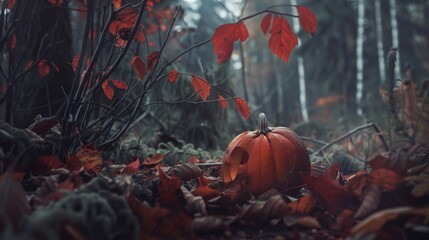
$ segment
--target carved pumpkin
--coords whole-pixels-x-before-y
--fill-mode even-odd
[[[283,127],[277,127],[269,128],[265,114],[261,113],[258,120],[258,130],[243,132],[232,140],[229,144],[224,155],[222,166],[222,171],[223,181],[226,183],[232,182],[239,173],[246,173],[246,184],[251,192],[257,196],[272,188],[276,188],[282,190],[288,187],[297,185],[301,182],[298,172],[304,172],[309,173],[310,169],[310,164],[309,155],[299,136],[289,128]]]

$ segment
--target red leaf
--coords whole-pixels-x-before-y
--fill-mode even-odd
[[[114,90],[109,86],[107,81],[104,81],[101,86],[102,86],[103,91],[106,97],[110,100],[112,100],[114,95]]]
[[[312,211],[317,205],[317,199],[311,194],[307,194],[295,201],[291,202],[288,204],[291,209],[292,213],[308,213]]]
[[[135,161],[128,163],[126,167],[130,167],[135,169],[139,169],[138,168],[140,165],[140,161],[138,157]]]
[[[40,78],[44,78],[50,73],[50,69],[49,65],[46,60],[47,59],[43,59],[39,61],[38,66],[38,73]]]
[[[171,70],[169,73],[169,77],[168,79],[169,83],[173,84],[178,78],[179,73],[175,70]]]
[[[13,50],[16,46],[16,37],[15,33],[12,33],[12,34],[9,38],[7,42],[7,48],[10,48],[8,49]]]
[[[76,72],[77,69],[80,56],[80,54],[77,54],[73,57],[72,62],[73,63],[71,63],[73,71]]]
[[[268,14],[262,19],[261,24],[260,26],[262,31],[263,31],[263,32],[265,36],[269,29],[269,28],[271,25],[272,14]]]
[[[132,64],[133,69],[136,73],[137,74],[139,79],[141,80],[143,79],[145,74],[147,73],[147,69],[146,65],[142,59],[138,56],[133,56],[131,62],[131,66]]]
[[[148,66],[151,71],[153,71],[154,68],[157,61],[158,61],[159,53],[160,52],[154,51],[156,52],[152,52],[148,57]]]
[[[212,43],[214,47],[214,51],[216,55],[218,60],[218,64],[222,63],[230,59],[232,53],[233,47],[233,43],[239,40],[243,42],[250,36],[245,25],[243,22],[235,23],[221,25],[216,29],[212,38]]]
[[[14,0],[7,0],[6,4],[6,8],[10,10],[14,7],[16,1]]]
[[[313,35],[316,33],[317,29],[317,25],[318,25],[315,14],[312,11],[305,7],[301,6],[297,6],[296,5],[299,16],[299,20],[300,24],[305,31],[310,34]]]
[[[293,49],[298,43],[297,37],[291,28],[285,17],[279,16],[275,16],[273,22],[272,27],[270,31],[269,47],[274,54],[287,63],[290,55]]]
[[[158,190],[160,198],[159,202],[162,207],[175,208],[179,207],[181,203],[184,203],[185,201],[183,194],[183,193],[180,188],[181,186],[180,178],[177,176],[173,176],[171,177],[165,174],[163,170],[159,166],[157,167],[159,174],[159,178],[160,180]]]
[[[61,5],[63,1],[64,0],[48,0],[48,2],[54,5]]]
[[[335,214],[347,208],[355,211],[359,203],[357,199],[349,192],[347,191],[345,187],[339,184],[335,179],[337,172],[338,165],[334,165],[324,173],[324,175],[317,177],[309,176],[302,174],[301,176],[313,195],[318,199],[322,206],[326,208],[328,212]]]
[[[158,164],[164,159],[164,155],[159,153],[157,154],[155,154],[151,157],[145,158],[142,164],[141,165],[148,167],[152,167]]]
[[[403,183],[404,179],[405,178],[401,176],[392,170],[386,169],[380,168],[382,169],[377,169],[372,171],[369,175],[370,179],[370,183],[371,182],[387,190],[393,190]]]
[[[39,135],[43,135],[45,134],[52,128],[60,122],[60,119],[54,116],[53,117],[49,117],[43,118],[31,124],[28,128],[30,130],[34,132]]]
[[[210,94],[211,85],[206,80],[194,75],[192,75],[192,84],[194,88],[195,91],[199,94],[203,101],[207,101],[206,100]]]
[[[119,9],[120,8],[122,4],[122,0],[112,0],[112,3],[115,9]]]
[[[199,186],[199,187],[193,190],[192,193],[193,195],[197,196],[201,196],[206,202],[209,201],[209,200],[220,196],[223,195],[219,190],[213,189],[207,186]]]
[[[223,110],[227,109],[228,105],[228,101],[221,95],[219,93],[218,99],[222,110]]]
[[[50,170],[62,167],[63,164],[57,157],[53,156],[41,156],[31,163],[31,172],[35,175],[40,175],[44,174]]]
[[[30,60],[30,61],[26,63],[24,67],[24,71],[26,71],[30,69],[33,65],[33,60]]]
[[[120,89],[126,90],[128,88],[127,84],[119,80],[111,80],[111,81],[115,87],[119,88]]]
[[[79,158],[74,155],[69,155],[68,157],[67,155],[66,161],[65,168],[71,171],[78,171],[82,168],[82,164]]]
[[[238,111],[246,120],[249,119],[250,115],[250,109],[246,101],[243,99],[239,97],[238,97],[234,99],[236,108]]]

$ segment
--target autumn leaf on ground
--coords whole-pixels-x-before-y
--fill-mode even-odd
[[[136,55],[137,56],[133,56],[131,60],[131,65],[133,68],[133,69],[137,75],[140,80],[142,80],[147,72],[147,68],[145,63],[144,62],[140,57]]]
[[[140,165],[140,161],[138,157],[135,161],[128,163],[124,169],[123,168],[122,173],[125,173],[130,174],[135,173],[137,172]]]
[[[291,212],[294,213],[308,213],[310,212],[316,207],[317,203],[317,199],[311,194],[307,194],[302,197],[298,199],[295,201],[289,203],[288,205],[291,209]]]
[[[202,171],[197,165],[187,162],[189,163],[187,163],[176,165],[172,167],[168,170],[168,174],[172,175],[177,176],[182,180],[188,181],[189,180],[197,178],[201,176],[202,176]]]
[[[236,221],[242,221],[253,224],[257,223],[259,224],[263,223],[266,224],[270,223],[271,220],[276,219],[280,219],[290,211],[290,208],[280,195],[277,195],[272,197],[266,201],[257,201],[253,202],[249,205],[245,206],[241,212],[236,216]]]
[[[107,80],[103,82],[101,86],[104,93],[106,97],[110,100],[112,100],[114,95],[114,90],[108,85],[108,81]]]
[[[375,213],[366,218],[351,229],[351,235],[354,236],[365,236],[366,234],[375,232],[382,228],[386,222],[396,219],[402,214],[411,212],[413,208],[409,207],[398,207],[396,208],[386,209]]]
[[[403,183],[404,177],[401,176],[395,172],[391,170],[387,169],[377,169],[373,171],[369,174],[369,176],[370,182],[375,184],[386,190],[393,190]]]
[[[233,46],[234,42],[239,40],[243,42],[250,36],[245,25],[242,21],[238,23],[234,23],[221,25],[216,29],[212,37],[212,42],[214,49],[216,55],[218,60],[218,65],[230,59],[233,50]]]
[[[250,109],[246,101],[243,99],[239,97],[235,98],[234,99],[235,105],[238,112],[247,120],[249,119],[250,115]]]
[[[308,33],[313,36],[316,33],[317,29],[317,25],[318,25],[315,14],[310,10],[307,8],[303,6],[297,5],[299,6],[296,6],[298,13],[299,17],[299,21],[302,28]]]
[[[153,167],[160,163],[164,158],[165,157],[164,154],[161,154],[159,153],[157,154],[152,155],[154,156],[146,157],[144,160],[141,165],[147,167]]]
[[[50,67],[46,59],[41,59],[38,64],[38,73],[40,78],[45,78],[50,72]]]
[[[202,197],[206,202],[210,200],[220,196],[224,194],[218,190],[214,189],[207,186],[200,186],[198,187],[192,191],[192,193],[193,195]]]
[[[180,207],[185,205],[185,199],[182,191],[181,190],[181,184],[179,176],[174,176],[170,177],[157,165],[157,169],[159,173],[159,178],[160,180],[158,190],[160,198],[159,200],[160,206],[172,209],[180,209]]]
[[[2,200],[0,202],[0,208],[2,213],[2,217],[0,219],[0,233],[7,227],[8,227],[8,223],[13,225],[11,230],[17,230],[20,223],[25,216],[31,213],[31,208],[27,200],[27,195],[25,191],[20,184],[12,180],[9,174],[4,174],[0,176],[0,194]]]
[[[369,214],[373,212],[377,209],[381,199],[382,194],[382,190],[380,186],[375,184],[370,184],[366,187],[364,196],[360,206],[358,210],[356,211],[355,216],[356,218],[360,218],[365,217]]]
[[[59,168],[63,166],[63,163],[55,156],[40,156],[40,157],[33,161],[31,165],[31,172],[35,175],[42,175],[49,171],[53,169]]]
[[[56,125],[59,123],[60,123],[60,119],[58,117],[54,116],[52,117],[50,117],[42,118],[31,124],[28,128],[30,130],[34,132],[39,135],[43,135],[45,134]]]
[[[188,213],[192,215],[196,214],[200,214],[207,215],[206,205],[205,202],[201,196],[195,196],[186,188],[182,186],[181,185],[181,189],[183,193],[184,197],[186,201],[186,205],[185,208]]]
[[[219,102],[222,110],[223,110],[227,109],[228,105],[228,101],[221,95],[219,93],[218,98]]]
[[[169,83],[173,84],[178,78],[179,74],[176,70],[170,70],[169,73],[168,79]]]
[[[270,36],[268,45],[272,52],[276,55],[286,63],[287,63],[290,55],[293,49],[298,43],[298,38],[292,30],[290,26],[285,17],[281,16],[274,16],[274,18],[271,29],[269,32],[271,36]]]
[[[101,152],[99,152],[94,144],[89,144],[91,145],[85,145],[81,147],[76,151],[75,155],[81,162],[85,172],[92,171],[99,172],[101,169],[102,161]]]
[[[195,75],[192,75],[192,84],[196,93],[197,91],[200,97],[201,97],[203,101],[206,101],[208,97],[210,94],[211,85],[204,79]]]
[[[347,191],[345,187],[339,184],[332,176],[335,176],[340,164],[335,164],[327,171],[321,176],[317,177],[302,175],[303,180],[307,185],[313,195],[319,200],[320,204],[324,207],[330,212],[334,214],[346,209],[356,210],[359,204],[358,200],[354,196],[353,194]]]
[[[195,237],[192,228],[192,221],[184,212],[180,212],[168,209],[158,206],[152,208],[144,205],[139,202],[133,197],[128,197],[127,201],[133,213],[137,218],[140,224],[140,233],[141,239],[194,239]]]
[[[128,88],[127,84],[122,81],[118,80],[111,80],[112,84],[116,87],[120,89],[126,90]]]

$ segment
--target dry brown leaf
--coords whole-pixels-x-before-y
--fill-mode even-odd
[[[76,157],[81,161],[84,171],[86,172],[90,171],[99,172],[101,171],[102,159],[101,154],[102,153],[97,150],[95,145],[91,144],[92,145],[86,145],[79,148],[75,154]]]
[[[214,216],[203,216],[205,217],[196,218],[193,220],[192,225],[193,230],[197,233],[203,234],[212,233],[220,233],[224,231],[226,229],[227,225],[224,220],[218,217]]]
[[[176,165],[170,168],[167,173],[171,175],[174,175],[180,177],[181,180],[185,180],[185,181],[200,177],[202,175],[202,171],[199,167],[192,163],[186,163],[184,164]]]
[[[429,207],[420,208],[402,207],[398,207],[396,208],[392,208],[379,211],[371,215],[359,223],[351,229],[350,234],[355,237],[364,236],[368,234],[373,233],[379,230],[384,226],[386,222],[397,219],[401,215],[421,215],[427,218],[429,217]]]
[[[198,214],[207,215],[206,205],[205,202],[201,196],[194,196],[189,190],[182,186],[181,189],[183,193],[184,197],[186,201],[186,205],[185,208],[189,214],[193,215]]]
[[[280,195],[272,197],[266,201],[256,201],[244,207],[242,211],[236,216],[236,221],[243,221],[247,223],[268,223],[272,220],[282,218],[286,214],[290,212],[290,208]]]
[[[380,202],[382,193],[381,194],[381,190],[382,190],[380,186],[375,184],[369,184],[366,189],[363,200],[362,201],[360,206],[356,212],[355,215],[356,218],[360,218],[365,217],[376,210]]]
[[[311,194],[307,194],[297,200],[289,203],[288,205],[291,209],[292,213],[308,213],[310,212],[316,207],[317,203],[317,199]]]
[[[388,169],[382,169],[377,169],[373,171],[369,174],[369,178],[370,182],[375,184],[386,190],[393,190],[403,183],[404,178],[393,171]]]
[[[411,194],[415,197],[419,197],[429,194],[429,175],[420,175],[416,176],[411,176],[406,178],[405,180],[408,182],[413,182],[416,184],[413,188],[411,192]]]

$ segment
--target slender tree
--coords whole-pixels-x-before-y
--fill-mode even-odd
[[[392,39],[392,46],[398,48],[397,55],[397,66],[395,69],[395,73],[396,77],[399,77],[401,69],[400,71],[401,64],[400,63],[400,59],[399,50],[400,52],[399,45],[399,37],[398,28],[396,10],[397,12],[396,1],[397,0],[390,0],[390,11]]]
[[[297,57],[298,65],[299,87],[299,93],[300,107],[303,121],[307,121],[309,120],[306,100],[307,99],[306,92],[306,90],[305,73],[304,68],[304,59],[298,51]],[[293,27],[295,32],[298,33],[300,30],[299,20],[297,18],[293,18]],[[291,0],[291,5],[297,5],[297,4],[296,0]],[[300,39],[297,48],[298,49],[301,45]],[[294,14],[297,15],[297,12],[295,8],[294,10]]]
[[[384,82],[386,77],[385,74],[385,68],[384,51],[383,36],[382,19],[381,15],[382,15],[381,11],[380,0],[375,0],[375,26],[376,34],[377,48],[378,58],[379,68],[379,72],[380,82]]]
[[[358,19],[357,40],[356,55],[357,59],[356,64],[356,100],[357,110],[356,112],[359,117],[363,114],[362,107],[363,85],[363,51],[364,33],[365,1],[363,0],[358,0]]]

